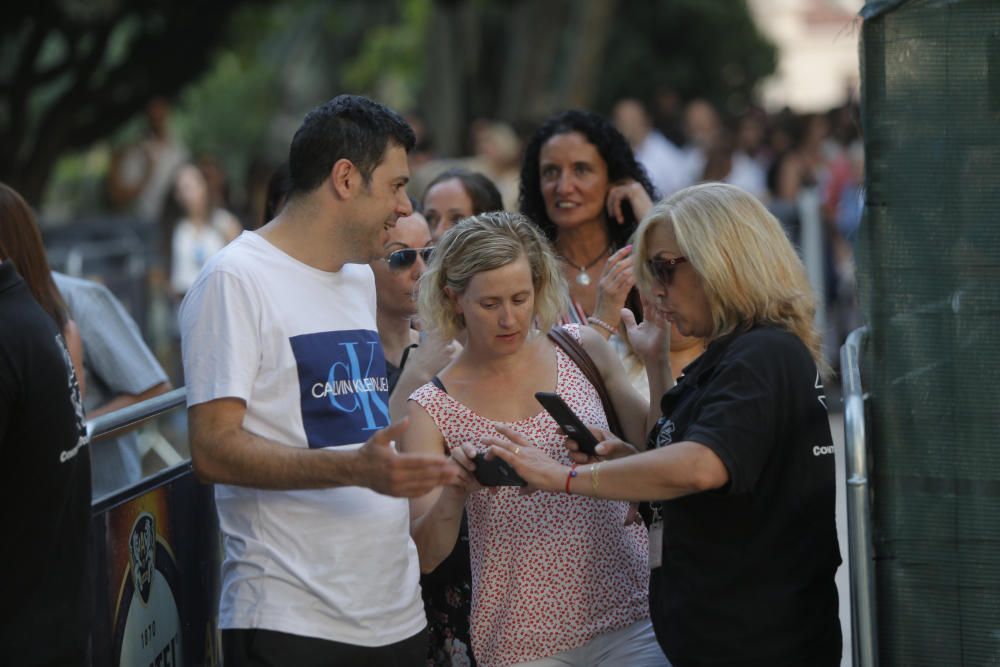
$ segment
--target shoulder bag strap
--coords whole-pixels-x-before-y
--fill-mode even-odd
[[[593,360],[581,344],[565,331],[562,327],[557,325],[548,332],[548,337],[566,353],[580,369],[589,382],[593,385],[599,396],[611,431],[617,436],[624,439],[624,434],[603,380]]]

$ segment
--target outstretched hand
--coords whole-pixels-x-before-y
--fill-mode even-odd
[[[458,472],[449,463],[449,458],[441,454],[401,454],[396,451],[395,442],[405,430],[409,419],[404,419],[376,432],[356,452],[354,477],[359,485],[383,494],[398,497],[420,497],[438,486],[451,483]]]
[[[586,464],[601,460],[622,458],[639,452],[634,446],[618,438],[608,430],[597,427],[588,426],[589,430],[598,439],[598,444],[595,448],[596,455],[590,455],[580,451],[579,444],[571,438],[567,438],[565,445],[570,454],[571,459],[578,464]]]
[[[519,433],[507,427],[497,425],[496,429],[503,438],[494,436],[484,438],[483,443],[489,447],[492,454],[510,464],[521,477],[527,482],[529,489],[556,492],[563,490],[568,469],[554,460]]]

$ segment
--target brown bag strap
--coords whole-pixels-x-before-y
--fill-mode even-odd
[[[566,353],[580,369],[588,380],[595,388],[601,401],[611,432],[620,438],[625,437],[613,405],[607,392],[603,379],[591,357],[581,344],[560,326],[555,326],[548,333],[548,337]]]

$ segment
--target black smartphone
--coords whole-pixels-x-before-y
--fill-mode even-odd
[[[498,457],[487,459],[485,452],[479,451],[473,461],[476,467],[473,475],[481,485],[488,487],[505,486],[526,486],[525,480],[519,476],[512,466]]]
[[[620,203],[623,218],[622,225],[627,228],[633,227],[637,225],[638,221],[631,204],[628,200],[624,200]]]
[[[535,397],[543,407],[568,436],[578,443],[580,451],[591,456],[596,455],[596,446],[600,443],[591,432],[558,394],[547,392],[536,392]]]

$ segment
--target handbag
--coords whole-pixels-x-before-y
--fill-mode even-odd
[[[593,360],[581,344],[561,327],[557,325],[548,332],[548,336],[580,369],[589,382],[593,385],[601,401],[608,423],[610,431],[620,439],[626,440],[616,412],[601,376]]]

